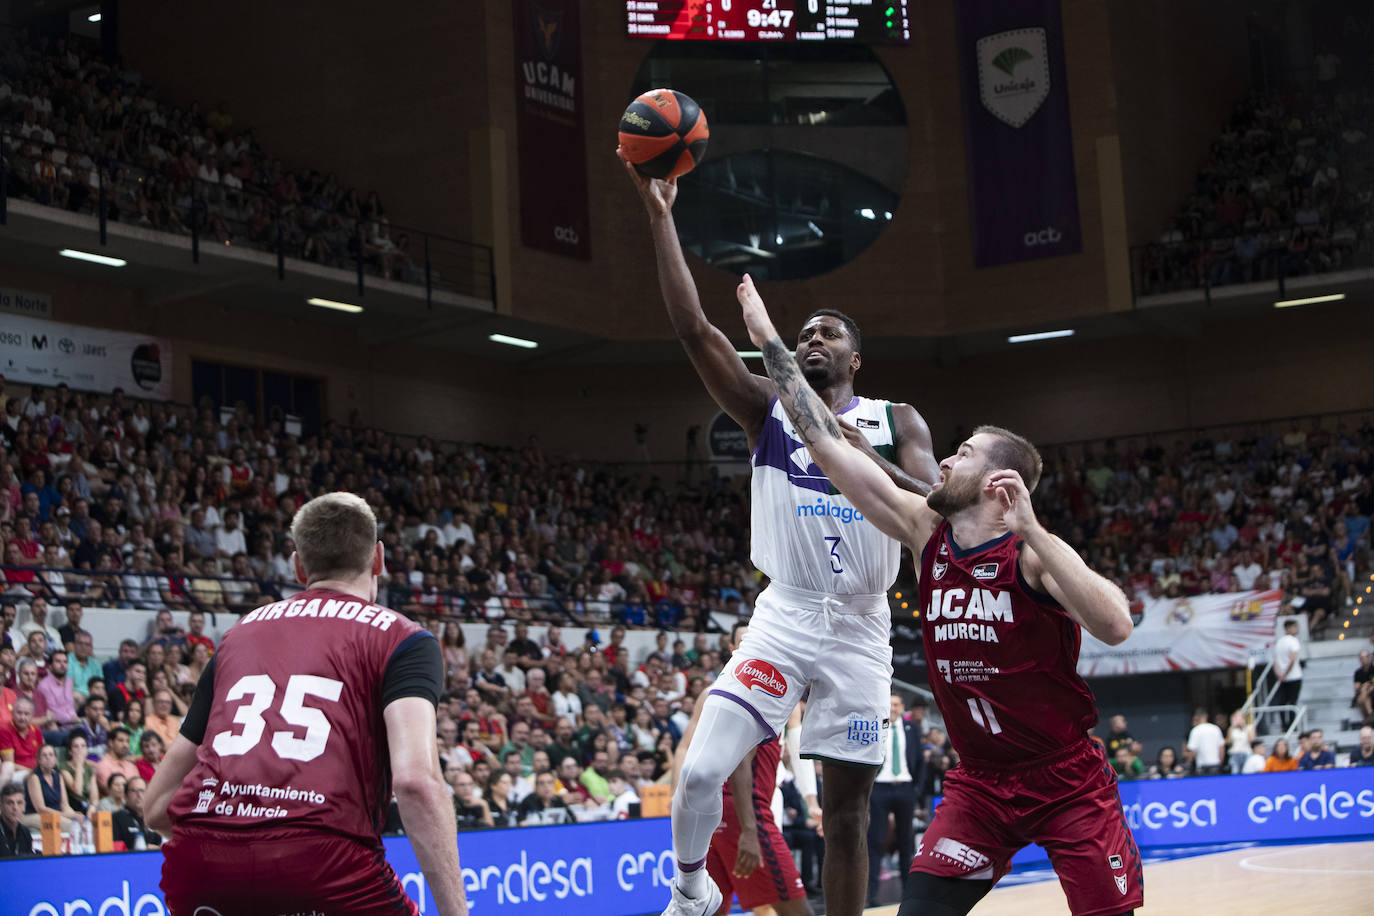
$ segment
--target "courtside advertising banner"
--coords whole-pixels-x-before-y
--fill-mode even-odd
[[[515,35],[517,135],[521,241],[530,248],[585,259],[591,258],[584,116],[585,94],[582,78],[579,0],[515,0],[513,6]]]
[[[974,263],[979,268],[1080,252],[1082,248],[1059,0],[957,0],[960,79],[963,99],[967,175]]]
[[[458,841],[468,905],[472,914],[549,914],[553,916],[626,916],[660,911],[667,903],[674,866],[668,818],[575,825],[461,832]],[[167,910],[159,888],[163,856],[154,851],[0,861],[0,916],[166,916]],[[438,912],[407,837],[384,839],[388,859],[423,915]],[[208,909],[200,916],[214,916]]]
[[[1187,670],[1201,670],[1243,666],[1251,657],[1264,651],[1274,642],[1282,594],[1278,591],[1198,595],[1184,598],[1147,600],[1130,638],[1115,647],[1102,643],[1083,630],[1077,673],[1085,677],[1093,677]]]
[[[1139,848],[1206,846],[1221,844],[1345,839],[1374,836],[1374,771],[1367,767],[1344,769],[1121,782],[1119,788],[1124,814]],[[1015,865],[1043,862],[1048,857],[1042,848],[1032,844],[1012,858]]]
[[[119,387],[134,397],[167,400],[172,397],[171,370],[171,343],[165,339],[43,320],[0,313],[0,372],[9,384],[39,385],[45,387],[66,383],[71,389],[107,393]]]

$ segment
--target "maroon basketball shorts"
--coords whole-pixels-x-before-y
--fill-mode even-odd
[[[721,914],[730,913],[732,894],[736,896],[742,909],[747,910],[805,897],[805,891],[790,850],[770,814],[757,818],[761,860],[759,865],[748,878],[738,878],[731,875],[737,858],[740,830],[733,808],[727,801],[722,821],[712,838],[706,864],[709,874],[720,890],[723,898]]]
[[[261,839],[251,834],[238,835],[179,828],[165,846],[161,887],[172,916],[272,916],[366,914],[393,916],[418,916],[418,910],[404,890],[380,847],[372,848],[338,836],[314,835]]]
[[[1139,853],[1123,815],[1115,775],[1098,745],[1086,739],[1057,754],[1022,766],[1003,768],[961,764],[944,777],[944,797],[919,845],[910,870],[946,877],[998,880],[1010,870],[1013,853],[1033,842],[1044,847],[1065,891],[1073,916],[1113,916],[1143,905],[1143,876]]]

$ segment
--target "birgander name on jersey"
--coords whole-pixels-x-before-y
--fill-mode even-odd
[[[952,622],[935,624],[933,628],[933,640],[937,642],[959,639],[996,643],[1000,641],[995,628],[991,624],[998,621],[1014,623],[1012,593],[988,589],[955,587],[947,589],[933,589],[926,612],[926,619],[931,622],[947,620]]]
[[[383,631],[388,630],[398,618],[397,614],[379,606],[359,601],[313,598],[308,600],[300,599],[279,601],[260,607],[243,617],[240,624],[298,617],[336,618],[370,626]]]

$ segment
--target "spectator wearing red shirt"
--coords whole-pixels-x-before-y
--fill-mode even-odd
[[[37,754],[43,743],[42,731],[32,722],[34,707],[32,700],[21,696],[15,701],[11,711],[13,720],[0,730],[0,786],[22,778],[36,766]]]
[[[185,637],[188,651],[192,651],[196,645],[204,645],[209,654],[213,655],[215,648],[214,640],[204,634],[205,620],[204,611],[194,610],[189,614],[188,625],[188,631]]]
[[[14,537],[10,538],[10,544],[17,544],[25,566],[38,566],[38,555],[43,552],[43,548],[38,547],[38,542],[33,539],[33,529],[29,525],[29,519],[22,515],[14,520]]]

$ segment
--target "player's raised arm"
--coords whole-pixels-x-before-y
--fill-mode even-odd
[[[1100,641],[1114,646],[1126,640],[1133,630],[1127,599],[1119,587],[1089,567],[1074,549],[1044,528],[1035,516],[1027,487],[1017,470],[1005,469],[994,472],[989,479],[988,486],[997,490],[1004,509],[1004,520],[1008,528],[1024,540],[1027,549],[1022,554],[1022,571],[1030,585],[1050,594],[1074,620]]]
[[[918,550],[932,526],[927,516],[931,514],[923,497],[899,488],[890,476],[858,449],[848,443],[835,415],[805,380],[792,352],[780,338],[750,277],[746,274],[736,291],[751,338],[762,351],[765,366],[798,436],[832,484],[882,532]]]
[[[679,243],[671,210],[677,193],[676,180],[651,179],[641,175],[629,162],[622,160],[626,171],[635,185],[648,210],[661,290],[673,328],[703,382],[718,405],[744,429],[752,446],[762,427],[772,394],[772,387],[767,379],[750,373],[728,338],[708,321],[701,307],[697,289]]]

